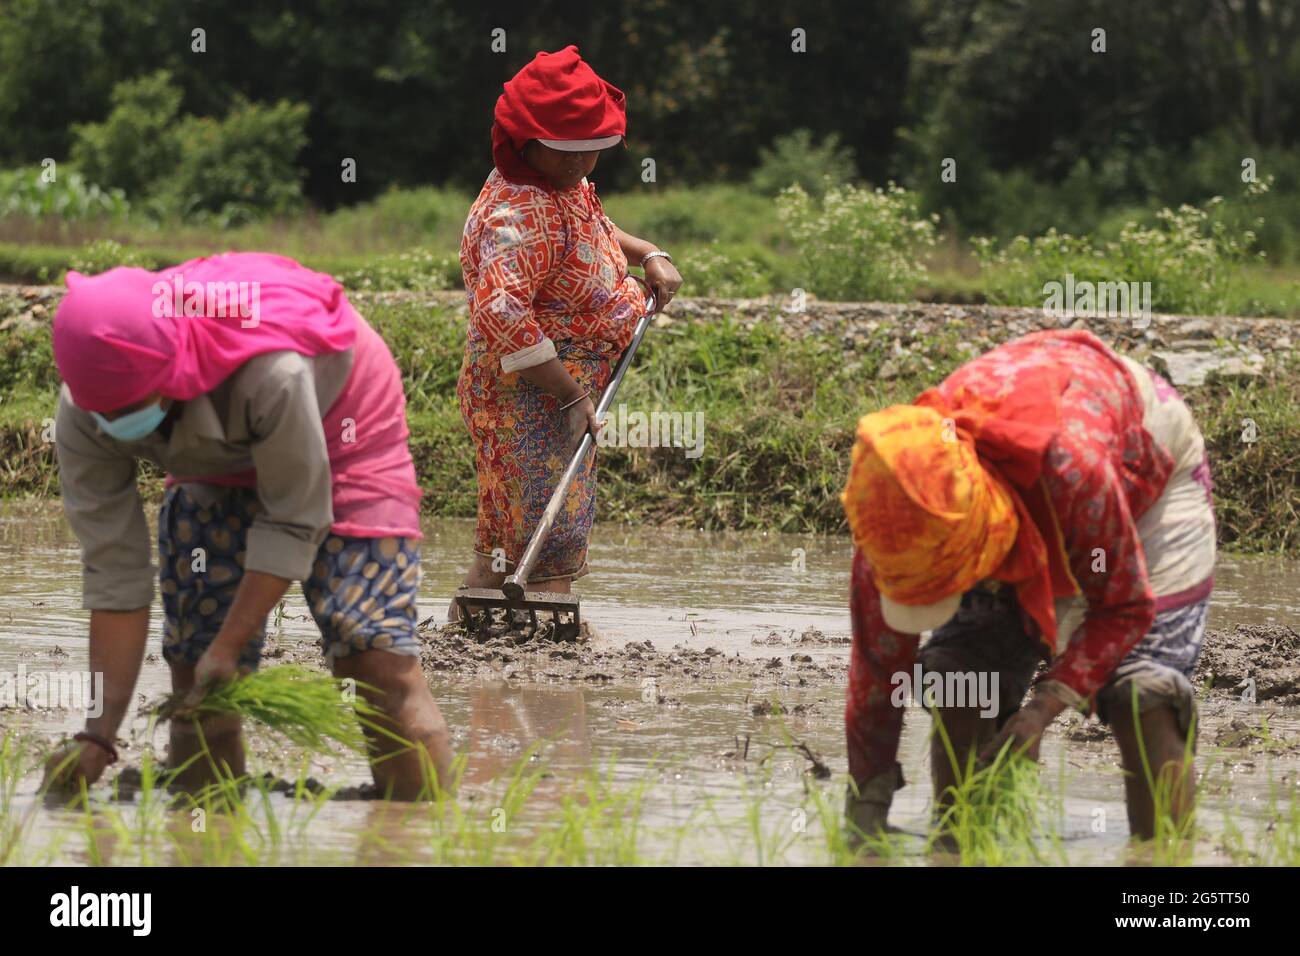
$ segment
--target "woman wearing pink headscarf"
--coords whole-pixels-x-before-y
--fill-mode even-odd
[[[133,693],[145,649],[154,582],[147,526],[136,482],[137,460],[150,461],[169,475],[158,527],[159,577],[164,609],[163,651],[178,692],[229,679],[258,665],[266,619],[294,579],[300,581],[335,676],[354,678],[411,747],[371,734],[375,785],[397,799],[414,799],[425,789],[422,768],[427,756],[445,782],[451,755],[445,724],[420,670],[415,630],[419,561],[418,487],[410,454],[400,374],[384,342],[350,305],[337,281],[277,255],[239,253],[194,260],[157,273],[122,267],[92,278],[72,272],[53,325],[54,354],[64,382],[55,429],[65,512],[83,548],[83,605],[90,609],[90,669],[104,674],[104,709],[49,766],[64,765],[60,783],[93,782],[116,757],[114,739]],[[238,776],[245,766],[239,719],[215,718],[202,722],[203,738],[216,761]],[[169,762],[178,768],[199,751],[200,741],[188,721],[174,721]],[[200,785],[209,762],[198,759],[182,784]]]

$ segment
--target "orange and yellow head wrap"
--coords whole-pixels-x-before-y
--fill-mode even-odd
[[[981,463],[970,436],[932,408],[913,405],[896,405],[860,418],[848,480],[842,498],[854,543],[868,558],[876,585],[884,595],[901,604],[924,605],[964,592],[1002,565],[1016,541],[1020,523],[1015,497],[1001,479]]]

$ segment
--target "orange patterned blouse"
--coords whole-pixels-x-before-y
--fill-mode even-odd
[[[627,261],[615,237],[613,224],[603,211],[594,187],[586,181],[567,190],[550,190],[508,182],[494,168],[470,210],[462,238],[460,254],[470,315],[470,337],[481,336],[489,350],[500,355],[502,371],[509,372],[543,363],[556,355],[554,340],[605,340],[621,350],[630,340],[646,299],[640,285],[627,273]]]

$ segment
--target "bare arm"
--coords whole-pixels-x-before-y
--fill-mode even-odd
[[[573,378],[559,358],[552,358],[544,363],[516,370],[518,374],[530,383],[542,389],[557,398],[561,405],[566,404],[581,395],[583,390]]]
[[[115,740],[132,698],[142,664],[148,637],[149,606],[124,611],[92,609],[89,632],[89,667],[92,675],[102,674],[99,714],[87,713],[86,731],[111,744]],[[57,750],[46,761],[45,783],[54,792],[76,792],[83,783],[88,787],[97,781],[111,761],[111,752],[95,741],[71,742]]]
[[[644,265],[646,282],[654,293],[656,302],[656,312],[662,312],[682,285],[683,279],[672,263],[667,258],[657,257]],[[652,242],[630,235],[611,223],[615,237],[630,264],[639,265],[647,254],[658,249]]]
[[[656,251],[658,247],[649,241],[634,236],[614,226],[614,235],[629,263],[639,266],[645,255],[652,251]]]
[[[283,597],[292,581],[288,579],[257,570],[247,570],[236,589],[235,596],[218,633],[200,659],[195,670],[193,698],[201,697],[206,687],[232,678],[237,672],[239,658],[244,648],[260,629],[272,610]]]
[[[247,533],[245,571],[217,635],[195,668],[195,688],[234,677],[242,651],[259,631],[292,582],[308,578],[312,562],[333,521],[331,465],[311,368],[301,356],[291,353],[261,355],[242,369],[232,394],[235,401],[245,402],[251,435],[250,451],[257,474],[257,495],[262,508]]]
[[[576,401],[585,390],[575,381],[559,358],[552,358],[543,363],[518,370],[517,373],[527,381],[556,397],[560,406],[570,406],[562,412],[567,417],[570,451],[576,448],[585,430],[589,431],[594,439],[599,433],[601,423],[596,416],[595,401],[591,395]]]
[[[265,572],[250,570],[245,573],[238,586],[234,598],[213,644],[237,659],[245,646],[257,633],[269,615],[286,593],[292,581]]]
[[[87,715],[86,730],[110,740],[114,739],[129,707],[142,664],[147,643],[150,607],[143,607],[135,610],[119,611],[98,609],[91,612],[89,635],[89,669],[93,675],[103,673],[102,711],[98,717]]]

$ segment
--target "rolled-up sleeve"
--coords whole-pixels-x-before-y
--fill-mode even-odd
[[[248,532],[244,570],[258,571],[294,581],[308,578],[312,562],[333,521],[331,468],[314,380],[306,359],[295,353],[283,352],[252,359],[241,374],[236,393],[246,404],[252,457],[257,476],[257,489],[261,509]]]
[[[503,371],[514,371],[543,363],[556,355],[555,346],[543,332],[534,315],[534,298],[552,266],[555,253],[553,241],[543,227],[508,204],[503,204],[486,217],[477,238],[477,280],[469,291],[470,320],[494,351],[501,354]]]
[[[70,401],[65,388],[61,393],[55,424],[55,442],[59,465],[60,488],[65,514],[82,548],[83,580],[83,605],[86,609],[127,611],[149,606],[153,601],[156,570],[152,563],[151,542],[136,481],[136,459],[116,442],[100,434],[90,415]]]
[[[1149,582],[1141,541],[1119,477],[1094,440],[1063,434],[1050,450],[1046,483],[1064,533],[1071,571],[1088,606],[1083,623],[1038,685],[1073,708],[1090,707],[1097,691],[1105,684],[1126,655],[1140,642],[1153,624],[1155,603]]]

